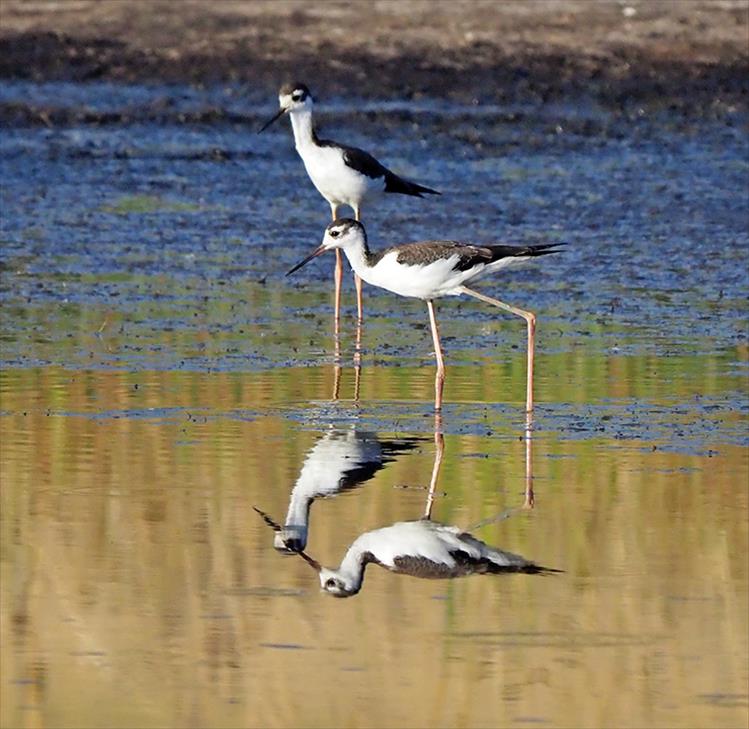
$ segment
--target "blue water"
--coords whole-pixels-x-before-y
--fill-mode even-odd
[[[285,120],[261,136],[254,133],[275,103],[237,85],[200,90],[192,87],[7,82],[0,86],[0,103],[50,108],[68,123],[53,127],[7,121],[0,137],[3,361],[14,364],[57,363],[86,366],[86,352],[58,346],[66,334],[57,316],[120,318],[130,340],[147,340],[156,332],[190,332],[197,327],[229,336],[243,328],[268,335],[262,348],[252,336],[235,336],[226,352],[211,351],[209,358],[160,343],[156,358],[123,349],[97,360],[101,366],[210,367],[229,370],[317,363],[320,347],[290,348],[278,332],[295,325],[328,328],[331,260],[315,262],[287,280],[283,272],[320,241],[329,208],[307,180]],[[363,212],[372,247],[428,238],[513,242],[564,241],[564,252],[528,269],[483,282],[483,289],[540,314],[540,346],[556,353],[582,346],[594,352],[656,355],[725,353],[746,345],[749,235],[749,160],[744,118],[738,112],[689,121],[662,110],[633,109],[619,114],[586,103],[529,107],[461,107],[437,100],[411,105],[346,98],[319,105],[325,135],[368,148],[396,171],[444,192],[440,198],[424,200],[392,195]],[[421,306],[367,288],[371,345],[388,344],[387,359],[419,361],[423,352]],[[467,302],[442,303],[440,320],[459,334],[449,348],[455,358],[469,360],[492,354],[497,343],[463,322],[489,322],[496,314]],[[405,309],[413,315],[414,336],[390,337],[387,322]]]

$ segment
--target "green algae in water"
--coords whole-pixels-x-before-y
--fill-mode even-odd
[[[199,205],[180,201],[168,200],[157,196],[147,195],[130,195],[121,197],[114,204],[102,206],[101,211],[107,213],[112,213],[120,215],[137,214],[187,212],[196,212],[201,209]]]

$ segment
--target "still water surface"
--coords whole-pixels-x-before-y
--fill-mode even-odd
[[[330,333],[329,261],[285,281],[282,272],[318,241],[328,213],[306,180],[285,128],[256,140],[240,125],[143,121],[100,127],[6,129],[1,139],[3,218],[0,516],[0,721],[4,727],[246,727],[745,726],[749,717],[747,370],[747,202],[736,195],[749,173],[733,120],[616,119],[599,110],[538,109],[514,119],[435,105],[414,118],[376,104],[363,117],[341,102],[330,107],[354,144],[375,138],[380,157],[426,184],[451,188],[440,202],[405,201],[372,214],[373,247],[409,238],[454,235],[482,240],[565,240],[568,250],[542,266],[485,284],[486,291],[539,312],[536,408],[531,451],[524,437],[524,326],[466,301],[438,305],[448,357],[443,455],[430,517],[560,573],[469,576],[453,580],[422,580],[369,565],[359,594],[339,601],[321,592],[317,576],[301,558],[274,550],[274,533],[252,507],[283,523],[294,487],[312,480],[329,493],[310,505],[306,552],[324,565],[335,568],[359,534],[423,515],[434,466],[433,369],[425,307],[368,290],[360,372],[355,372],[351,296],[343,326],[339,383]],[[2,98],[58,94],[72,102],[147,108],[157,90],[5,85]],[[247,103],[186,89],[174,106],[224,103],[253,122],[269,110],[261,98]],[[332,441],[368,443],[339,494],[341,452],[315,459]],[[415,133],[429,154],[410,159]]]
[[[142,372],[135,383],[127,373],[29,370],[3,390],[2,442],[3,725],[11,726],[325,726],[336,723],[364,726],[488,726],[542,723],[557,726],[738,726],[746,712],[747,574],[747,461],[745,447],[722,444],[705,453],[610,437],[568,438],[560,431],[538,431],[532,444],[535,509],[522,511],[526,475],[523,429],[492,422],[492,435],[448,433],[432,518],[464,527],[490,521],[473,533],[485,542],[565,572],[552,575],[485,575],[453,580],[422,580],[369,566],[360,595],[339,601],[320,592],[317,577],[302,560],[273,550],[273,534],[252,509],[255,504],[280,520],[308,455],[335,427],[383,441],[417,437],[359,487],[311,505],[308,552],[326,565],[336,566],[350,543],[363,531],[422,516],[435,453],[428,418],[416,433],[401,429],[386,403],[363,407],[317,399],[313,385],[325,383],[325,371],[309,371],[311,405],[286,400],[301,372],[285,376]],[[319,425],[307,426],[299,409],[318,415]]]

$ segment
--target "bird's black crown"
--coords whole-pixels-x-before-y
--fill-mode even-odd
[[[279,95],[283,96],[290,95],[294,98],[295,101],[303,101],[312,96],[308,87],[304,83],[298,82],[290,82],[282,85],[279,91]]]
[[[352,228],[357,228],[364,232],[364,226],[359,222],[350,218],[339,218],[327,225],[327,232],[335,231],[336,234],[332,237],[337,237],[338,234],[343,233]]]

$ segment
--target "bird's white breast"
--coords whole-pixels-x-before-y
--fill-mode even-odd
[[[334,204],[359,205],[368,196],[374,193],[383,192],[385,184],[384,178],[370,178],[348,167],[343,160],[343,151],[337,147],[318,146],[313,143],[297,148],[310,178],[317,189],[325,199]]]
[[[403,296],[428,299],[449,294],[466,279],[466,272],[455,271],[454,267],[458,261],[457,255],[435,261],[426,265],[405,265],[397,262],[398,252],[394,251],[387,254],[373,267],[364,272],[356,271],[366,282]]]

